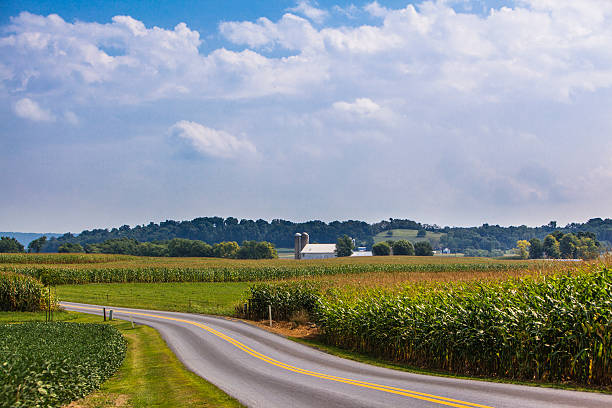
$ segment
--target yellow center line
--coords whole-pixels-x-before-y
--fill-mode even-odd
[[[115,313],[126,314],[181,322],[196,326],[230,343],[252,356],[275,366],[291,371],[314,377],[382,391],[449,406],[461,408],[491,408],[493,407],[444,397],[388,386],[330,375],[300,368],[281,362],[254,350],[235,339],[205,325],[200,323],[183,319],[145,313],[126,311],[113,309]],[[103,309],[96,307],[90,307],[71,305],[66,306],[79,309],[100,311]]]

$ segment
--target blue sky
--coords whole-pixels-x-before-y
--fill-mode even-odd
[[[0,6],[0,202],[0,231],[68,231],[214,215],[250,218],[309,220],[408,218],[444,225],[517,224],[542,225],[553,219],[562,223],[610,216],[609,203],[612,198],[612,103],[612,5],[604,0],[436,1],[365,1],[229,1],[221,2],[35,1],[3,2]]]

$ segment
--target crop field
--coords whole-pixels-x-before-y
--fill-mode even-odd
[[[50,323],[28,322],[29,323],[0,325],[0,361],[4,362],[0,367],[0,406],[10,407],[60,406],[88,394],[96,389],[120,367],[126,352],[126,343],[117,329],[109,325],[56,322]]]
[[[250,289],[248,317],[265,318],[268,303],[272,306],[273,314],[287,320],[301,310],[308,312],[321,331],[321,339],[328,344],[423,368],[444,370],[450,373],[487,376],[558,383],[563,382],[608,387],[612,385],[612,272],[608,259],[600,264],[586,265],[556,273],[537,273],[504,279],[453,281],[431,281],[411,282],[389,287],[348,286],[338,285],[325,287],[325,282],[307,281],[254,284]]]
[[[15,256],[0,258],[0,271],[14,272],[39,278],[51,279],[54,284],[115,283],[141,282],[145,283],[168,282],[242,282],[353,274],[376,273],[439,272],[496,272],[528,270],[546,265],[546,261],[501,261],[482,258],[451,258],[398,256],[394,257],[361,257],[303,261],[278,259],[274,260],[240,260],[201,258],[158,258],[125,256],[77,255],[50,254],[38,255],[23,254]]]

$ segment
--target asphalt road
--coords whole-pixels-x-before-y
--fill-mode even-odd
[[[332,356],[237,320],[202,315],[112,307],[106,307],[113,309],[114,317],[150,326],[159,331],[167,343],[186,367],[215,385],[247,406],[271,408],[276,407],[448,407],[472,408],[501,407],[556,407],[612,407],[611,395],[448,378],[408,373],[368,365]],[[101,306],[62,302],[64,309],[101,315]]]

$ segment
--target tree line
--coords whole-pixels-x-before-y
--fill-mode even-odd
[[[42,247],[42,252],[57,252],[60,246],[66,243],[80,244],[84,249],[87,244],[94,244],[113,239],[129,238],[141,242],[151,242],[166,241],[176,238],[204,241],[212,245],[220,242],[267,241],[278,247],[293,248],[293,237],[296,232],[308,232],[312,243],[332,243],[344,235],[354,238],[357,245],[372,248],[374,234],[395,229],[410,229],[443,233],[439,242],[439,248],[448,248],[453,252],[462,252],[471,251],[475,255],[486,256],[497,255],[515,247],[517,241],[536,238],[543,240],[548,235],[558,230],[564,233],[592,232],[606,247],[612,243],[612,219],[594,218],[585,223],[572,223],[560,228],[555,221],[539,227],[516,226],[504,227],[497,225],[484,224],[479,227],[441,227],[434,224],[424,224],[406,219],[390,219],[371,224],[356,220],[325,222],[317,220],[299,223],[278,219],[269,222],[262,219],[254,220],[214,217],[202,217],[187,221],[167,221],[132,227],[125,225],[119,228],[86,230],[75,236],[70,233],[48,239]]]
[[[601,244],[596,238],[595,234],[590,232],[564,233],[560,231],[555,231],[545,237],[543,241],[537,238],[533,238],[529,241],[525,240],[518,240],[515,251],[520,258],[525,259],[529,258],[534,259],[548,258],[553,259],[594,259],[598,257],[601,251]]]
[[[88,244],[84,247],[77,243],[64,243],[59,247],[58,252],[73,253],[85,252],[89,253],[120,254],[142,256],[169,257],[210,257],[240,259],[273,259],[278,257],[276,249],[270,242],[245,241],[240,245],[234,241],[222,242],[211,245],[199,240],[176,238],[167,241],[141,242],[128,238],[122,238],[109,240],[96,244]]]

